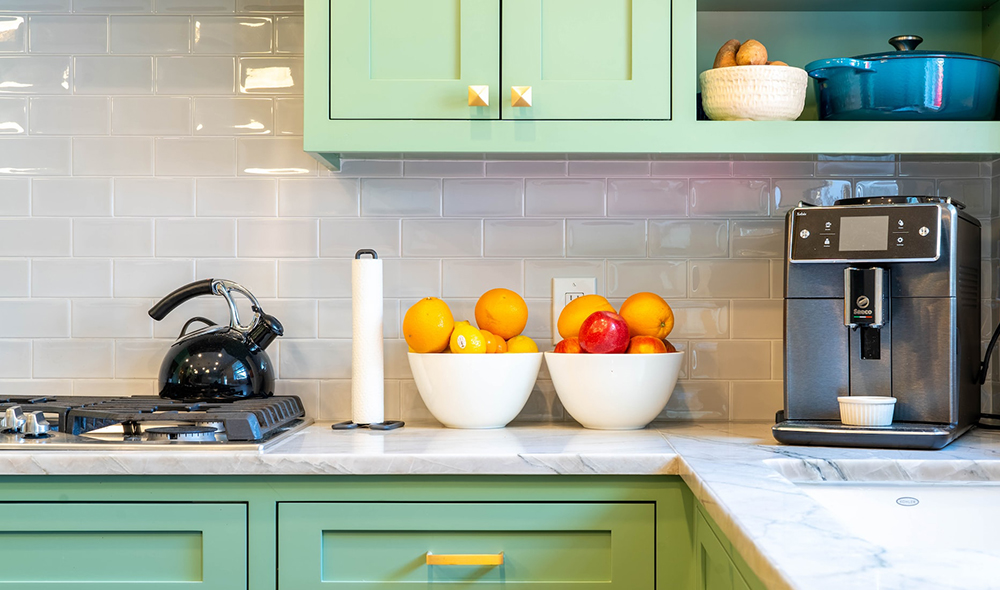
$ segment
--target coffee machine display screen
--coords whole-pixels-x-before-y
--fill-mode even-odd
[[[839,250],[844,252],[849,251],[884,251],[888,250],[889,224],[889,216],[846,216],[841,218],[839,242]]]

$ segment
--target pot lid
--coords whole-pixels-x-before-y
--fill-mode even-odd
[[[880,60],[904,58],[942,58],[969,59],[988,62],[1000,65],[997,61],[972,54],[959,52],[932,51],[926,50],[917,50],[916,47],[924,41],[921,37],[914,35],[901,35],[889,39],[888,43],[897,49],[892,51],[855,56],[853,59],[864,60]]]

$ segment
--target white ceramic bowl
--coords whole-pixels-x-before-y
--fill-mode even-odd
[[[663,410],[673,391],[684,356],[683,352],[655,354],[573,354],[545,352],[546,363],[557,394],[566,411],[583,426],[594,429],[626,430],[643,428]]]
[[[503,427],[516,417],[524,406],[533,388],[542,360],[542,353],[466,354],[439,353],[435,354],[408,353],[411,370],[419,393],[428,409],[435,418],[447,427],[479,429]]]
[[[846,425],[865,426],[889,426],[892,422],[896,398],[885,396],[843,396],[837,398],[839,403],[841,418],[841,422]]]
[[[808,80],[808,75],[805,70],[793,67],[765,66],[738,66],[719,68],[703,71],[699,77],[702,95],[702,106],[707,116],[713,120],[796,120],[803,110]]]

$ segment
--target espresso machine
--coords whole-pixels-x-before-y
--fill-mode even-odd
[[[772,435],[781,443],[793,444],[910,449],[940,449],[977,423],[980,413],[980,223],[959,202],[943,197],[846,198],[826,207],[801,204],[787,213],[784,309],[784,409],[778,412]],[[870,427],[843,425],[840,420],[838,396],[890,396],[896,398],[892,426]]]

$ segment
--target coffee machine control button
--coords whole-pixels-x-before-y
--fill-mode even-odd
[[[922,226],[918,231],[919,235],[922,237],[927,236],[930,232],[929,228],[925,226]]]
[[[810,231],[806,229],[802,229],[799,234],[802,239],[807,239],[810,235]]]

